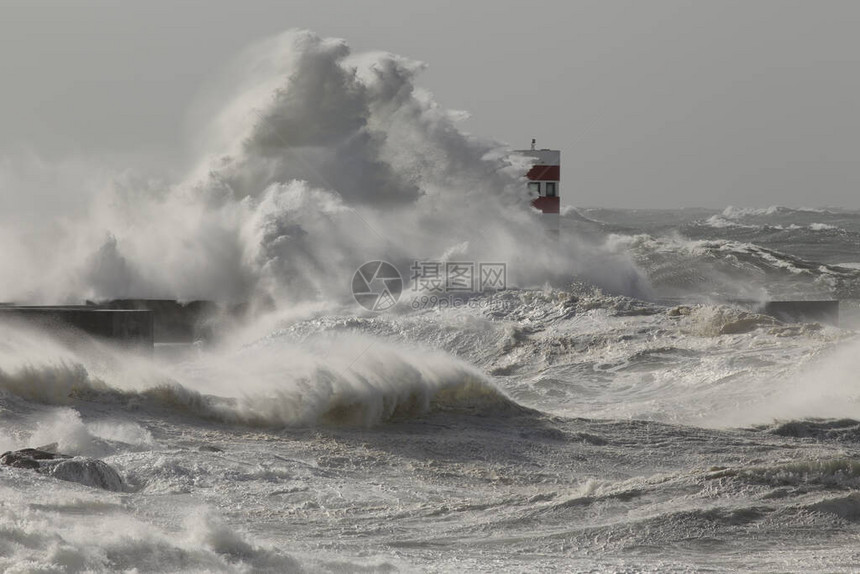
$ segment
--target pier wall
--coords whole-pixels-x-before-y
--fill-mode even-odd
[[[97,338],[108,340],[130,347],[152,348],[154,339],[153,320],[152,313],[146,310],[116,309],[108,309],[79,306],[56,307],[52,306],[0,306],[0,319],[5,317],[15,320],[22,320],[54,331],[66,329],[70,331],[78,330]]]
[[[211,301],[201,300],[182,302],[176,300],[162,299],[117,299],[94,303],[86,302],[91,306],[104,309],[118,309],[141,310],[151,312],[153,324],[153,338],[156,343],[191,343],[198,340],[209,340],[212,336],[212,328],[211,321],[218,311],[218,306]]]

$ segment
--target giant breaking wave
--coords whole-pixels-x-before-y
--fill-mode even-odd
[[[219,89],[195,112],[207,120],[192,143],[201,152],[186,176],[174,184],[139,174],[114,175],[103,187],[81,192],[78,203],[90,205],[87,211],[68,211],[55,220],[10,217],[0,237],[8,247],[0,255],[0,291],[8,301],[52,304],[95,299],[136,297],[210,300],[284,306],[305,302],[348,303],[350,276],[364,261],[386,259],[403,269],[416,260],[505,261],[510,285],[527,286],[562,283],[577,275],[613,291],[635,294],[645,285],[636,268],[622,256],[581,244],[550,245],[543,236],[537,211],[531,210],[522,185],[527,162],[499,144],[465,134],[456,125],[461,115],[444,109],[413,81],[424,65],[387,53],[352,54],[344,41],[321,38],[307,31],[291,31],[252,46],[231,65]],[[17,204],[10,188],[9,206]]]

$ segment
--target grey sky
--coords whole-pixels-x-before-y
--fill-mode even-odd
[[[74,156],[110,158],[111,162],[180,169],[193,142],[188,116],[197,98],[233,55],[251,42],[292,27],[309,28],[321,35],[346,38],[354,50],[382,49],[427,62],[431,67],[419,80],[445,107],[470,111],[467,131],[522,147],[537,136],[539,145],[563,149],[563,201],[571,205],[625,207],[765,205],[860,207],[860,69],[860,3],[848,1],[592,1],[428,0],[420,2],[302,0],[286,2],[0,2],[0,155],[31,150],[52,161]]]

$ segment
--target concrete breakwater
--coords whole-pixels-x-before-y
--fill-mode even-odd
[[[0,318],[22,321],[44,328],[61,335],[66,334],[73,336],[76,330],[94,337],[114,342],[131,347],[152,348],[154,343],[153,315],[150,311],[130,309],[108,309],[90,306],[30,306],[4,305],[0,308]]]
[[[61,335],[82,332],[93,337],[131,347],[153,348],[155,344],[188,344],[201,340],[210,340],[213,336],[212,321],[219,309],[215,303],[208,301],[195,301],[185,302],[163,299],[122,299],[99,302],[87,301],[85,305],[43,306],[0,304],[0,320],[6,318],[25,322]]]
[[[87,302],[88,306],[104,310],[128,310],[145,311],[151,314],[153,326],[153,342],[158,343],[190,343],[201,340],[210,340],[214,335],[212,322],[221,309],[215,302],[204,300],[195,300],[183,302],[169,299],[117,299],[98,302]]]

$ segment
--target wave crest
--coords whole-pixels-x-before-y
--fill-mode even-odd
[[[0,393],[39,403],[55,405],[72,405],[79,400],[120,403],[127,408],[163,408],[198,417],[239,424],[273,427],[328,425],[370,426],[387,421],[404,420],[436,411],[491,414],[523,410],[494,387],[478,370],[446,354],[393,345],[362,337],[340,337],[295,343],[277,335],[233,353],[218,357],[209,355],[164,372],[151,364],[118,355],[108,368],[103,357],[94,358],[83,353],[74,358],[47,355],[35,362],[18,363],[7,355],[0,363]]]

